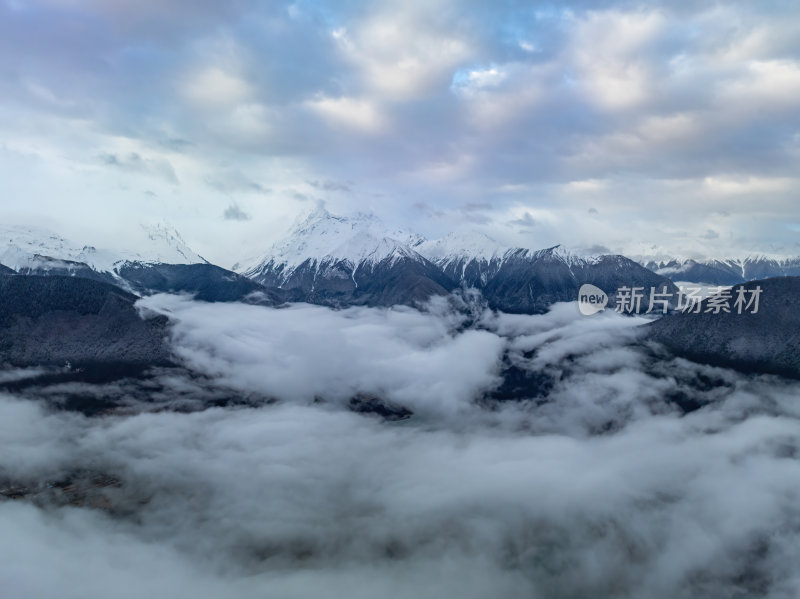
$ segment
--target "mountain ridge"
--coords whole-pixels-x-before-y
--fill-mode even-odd
[[[104,272],[113,276],[117,267],[125,263],[163,263],[182,264],[207,263],[207,261],[188,247],[179,233],[173,228],[163,223],[150,226],[141,223],[138,229],[141,245],[134,250],[113,250],[98,248],[94,245],[79,245],[54,232],[42,227],[11,225],[0,226],[0,263],[18,272],[28,271],[32,274],[41,267],[44,259],[48,259],[52,269],[53,260],[84,264],[98,272]]]
[[[689,258],[676,258],[655,260],[639,258],[639,263],[657,273],[675,280],[692,283],[719,285],[733,285],[759,279],[787,276],[800,276],[800,257],[790,258],[779,258],[761,254],[754,254],[743,258],[715,258],[702,260]]]
[[[188,247],[180,234],[174,229],[162,223],[152,226],[140,225],[141,246],[133,251],[113,251],[88,245],[80,246],[49,230],[35,227],[13,226],[0,227],[0,264],[9,270],[0,269],[5,274],[75,277],[112,284],[128,292],[143,295],[156,292],[191,293],[201,301],[238,301],[242,300],[273,305],[286,301],[281,294],[267,289],[251,280],[212,264]]]
[[[293,227],[285,237],[272,245],[252,266],[240,266],[237,271],[263,285],[289,291],[295,300],[332,305],[354,304],[385,305],[423,301],[434,295],[443,295],[458,287],[472,287],[482,290],[491,308],[515,312],[542,312],[555,301],[575,301],[581,283],[597,284],[611,296],[619,286],[643,285],[677,293],[677,288],[667,279],[620,255],[580,256],[557,245],[542,249],[504,247],[486,235],[476,232],[454,233],[437,240],[430,240],[406,231],[387,229],[375,215],[362,213],[352,216],[337,216],[323,209],[317,209]],[[396,293],[375,293],[375,282],[394,280]],[[404,285],[413,292],[396,295]],[[364,292],[367,285],[373,286],[369,292]]]

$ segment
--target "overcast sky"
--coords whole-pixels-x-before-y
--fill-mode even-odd
[[[506,242],[541,248],[555,243],[638,254],[660,251],[715,254],[773,251],[800,254],[800,35],[800,9],[795,1],[689,2],[492,2],[413,0],[403,2],[196,0],[0,0],[0,215],[8,222],[39,222],[81,242],[120,244],[136,221],[167,221],[179,229],[194,250],[225,265],[272,243],[298,215],[322,200],[334,213],[370,209],[390,223],[434,237],[454,229],[478,229]]]

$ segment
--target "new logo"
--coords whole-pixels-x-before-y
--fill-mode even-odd
[[[608,303],[608,295],[601,289],[591,284],[584,284],[579,288],[578,306],[581,313],[586,316],[590,316],[604,310]]]

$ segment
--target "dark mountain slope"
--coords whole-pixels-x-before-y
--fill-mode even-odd
[[[291,275],[281,284],[281,290],[286,292],[293,301],[306,301],[312,303],[338,307],[352,305],[389,306],[401,304],[410,305],[425,301],[435,295],[445,295],[455,288],[456,284],[443,274],[436,266],[424,259],[391,256],[374,263],[364,262],[355,267],[348,261],[325,262],[321,264],[314,260],[308,260],[292,271]]]
[[[193,294],[198,300],[213,302],[239,301],[248,298],[258,302],[273,305],[285,302],[283,295],[278,291],[269,289],[254,281],[238,274],[208,263],[190,264],[156,264],[126,263],[118,269],[118,273],[136,292],[144,294],[162,292],[180,293],[181,292]]]
[[[502,265],[482,290],[491,308],[514,313],[541,313],[546,311],[552,303],[577,300],[579,287],[586,282],[595,285],[607,293],[612,308],[617,290],[623,287],[644,287],[648,295],[651,287],[677,295],[678,290],[671,281],[622,256],[606,255],[591,259],[569,259],[558,252],[556,247],[532,253],[524,249],[505,256]]]
[[[0,361],[20,366],[41,365],[63,365],[68,362],[76,366],[91,365],[137,365],[141,366],[170,363],[169,352],[165,339],[167,322],[164,316],[143,320],[134,306],[137,297],[112,285],[79,277],[8,275],[0,275]]]
[[[667,316],[646,326],[648,337],[661,343],[677,354],[693,360],[714,365],[732,367],[746,371],[771,373],[800,377],[800,277],[781,277],[750,282],[734,287],[732,295],[735,301],[738,289],[753,290],[758,287],[762,289],[757,313],[736,313],[731,300],[731,313],[705,313],[709,306],[709,300],[704,301],[699,314],[680,313]]]

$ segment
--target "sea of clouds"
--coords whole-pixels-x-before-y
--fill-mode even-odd
[[[158,402],[135,380],[107,385],[126,408],[95,417],[57,408],[58,389],[0,395],[0,478],[30,485],[82,470],[111,474],[122,483],[105,491],[114,508],[106,510],[25,499],[0,501],[0,596],[6,598],[196,597],[567,598],[797,597],[800,592],[800,384],[775,377],[747,376],[670,357],[646,342],[642,319],[605,314],[582,318],[574,304],[556,305],[547,315],[530,316],[453,309],[453,301],[437,300],[425,310],[354,308],[338,311],[302,304],[279,308],[234,304],[208,304],[161,294],[141,301],[141,310],[169,315],[175,354],[187,371],[159,373]],[[355,394],[372,394],[413,410],[412,418],[392,423],[346,409]],[[510,368],[546,381],[513,402],[491,399]],[[187,397],[199,404],[219,391],[261,401],[185,410]],[[101,393],[82,382],[69,392]]]

